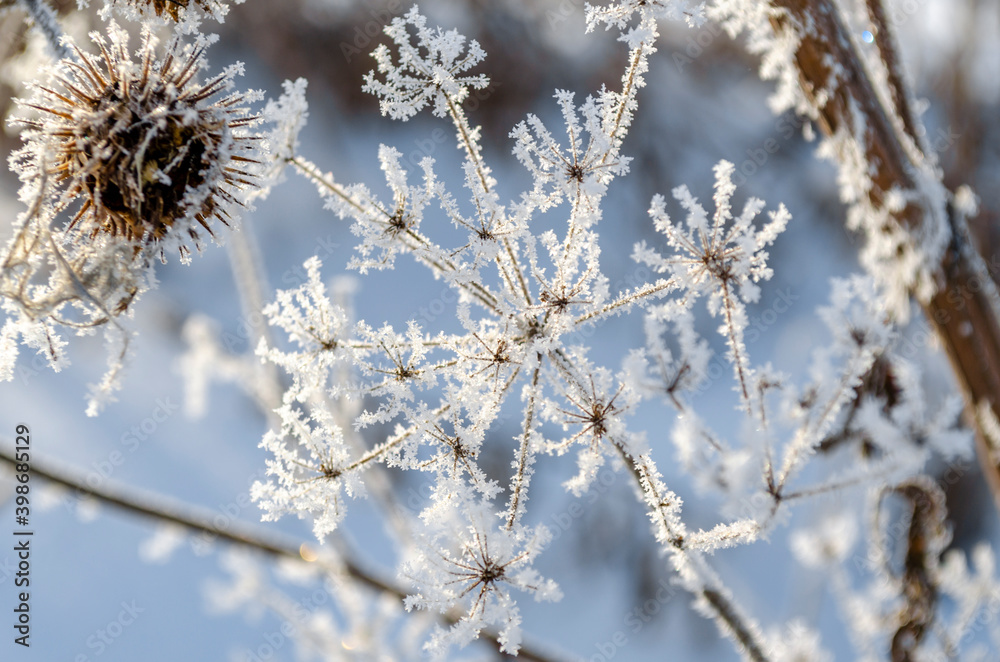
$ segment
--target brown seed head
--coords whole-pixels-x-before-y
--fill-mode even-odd
[[[196,8],[199,14],[219,17],[225,14],[227,8],[225,4],[219,0],[111,0],[118,9],[126,8],[137,11],[140,16],[147,16],[151,14],[177,22],[181,22],[188,11]]]
[[[186,9],[189,3],[188,0],[153,0],[143,3],[139,2],[135,4],[144,4],[151,5],[157,16],[161,16],[165,13],[169,15],[174,21],[178,20],[178,12],[182,9]],[[196,5],[201,4],[198,0],[194,0]]]
[[[143,33],[138,62],[131,60],[125,33],[112,23],[109,42],[95,33],[91,35],[101,54],[93,55],[74,47],[79,61],[64,60],[60,72],[45,84],[38,84],[36,98],[24,104],[41,112],[41,119],[21,121],[28,126],[23,160],[33,160],[36,176],[43,169],[57,188],[57,208],[62,209],[80,203],[69,225],[92,237],[103,234],[120,237],[139,246],[160,242],[176,225],[197,244],[200,228],[212,235],[212,218],[228,225],[229,208],[238,203],[245,188],[255,186],[256,139],[244,129],[257,121],[240,107],[248,98],[239,92],[216,98],[230,86],[233,73],[227,71],[202,84],[195,81],[203,59],[204,47],[183,47],[174,39],[157,60],[155,38],[147,31]],[[182,240],[180,251],[188,252]]]

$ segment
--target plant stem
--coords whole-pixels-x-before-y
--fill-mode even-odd
[[[840,17],[840,8],[831,0],[771,0],[772,6],[786,11],[771,17],[771,25],[778,34],[796,31],[799,42],[794,57],[803,93],[814,103],[820,128],[830,137],[841,131],[861,137],[865,160],[872,175],[868,198],[873,208],[882,209],[892,190],[917,191],[918,195],[891,217],[916,239],[942,210],[935,209],[934,192],[922,191],[914,180],[915,168],[888,115]],[[935,272],[936,291],[929,299],[920,301],[924,314],[944,346],[965,400],[969,422],[975,431],[981,469],[1000,509],[1000,440],[980,411],[989,410],[1000,421],[1000,300],[984,261],[972,244],[963,216],[949,204],[943,221],[950,226],[951,242]],[[886,65],[891,71],[899,66],[893,50]],[[892,93],[901,107],[907,94],[903,89]],[[902,76],[890,77],[892,87],[903,86]],[[827,98],[822,105],[815,100],[821,90]],[[906,127],[906,108],[896,108],[903,115],[902,124]],[[834,67],[843,71],[835,76]],[[945,197],[949,197],[938,180]]]
[[[43,0],[19,0],[18,3],[28,15],[34,27],[43,35],[52,54],[58,59],[72,59],[73,55],[69,48],[61,42],[63,33],[59,25],[55,11]]]

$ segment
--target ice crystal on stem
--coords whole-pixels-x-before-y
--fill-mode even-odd
[[[373,54],[378,64],[378,71],[386,76],[382,82],[372,74],[366,76],[366,90],[380,97],[382,113],[396,119],[405,120],[411,118],[429,104],[437,117],[446,117],[449,113],[448,105],[460,105],[468,95],[469,88],[482,89],[488,84],[488,79],[481,75],[461,75],[481,62],[486,55],[477,42],[472,40],[466,48],[466,39],[455,30],[447,31],[428,28],[426,19],[415,6],[402,18],[395,18],[385,31],[394,42],[399,52],[398,62],[394,62],[388,46],[380,45]],[[412,43],[408,31],[411,27],[416,32],[417,46]]]
[[[299,136],[309,116],[308,105],[306,98],[307,79],[300,78],[294,81],[286,80],[283,84],[284,93],[276,100],[269,100],[261,114],[261,119],[274,127],[266,137],[269,150],[268,158],[261,169],[260,186],[248,196],[252,199],[266,197],[272,187],[284,181],[285,169],[299,152]]]
[[[251,493],[269,519],[277,519],[285,513],[293,513],[301,517],[312,516],[314,534],[321,540],[337,526],[346,514],[343,504],[344,492],[351,496],[365,495],[357,465],[352,466],[342,430],[329,412],[319,409],[314,411],[309,421],[295,405],[288,404],[277,411],[283,424],[281,430],[268,433],[261,445],[275,455],[274,459],[268,461],[268,475],[275,477],[269,481],[256,483]]]
[[[348,342],[352,325],[349,311],[331,300],[320,277],[320,260],[314,257],[304,263],[307,280],[303,285],[293,290],[282,290],[277,293],[274,301],[266,306],[262,312],[274,327],[282,329],[296,346],[298,351],[284,351],[261,344],[257,353],[275,365],[285,368],[294,375],[294,382],[288,390],[286,399],[296,400],[305,398],[327,386],[335,367],[349,364],[351,348]]]
[[[624,30],[638,13],[642,21],[662,19],[673,20],[685,20],[689,26],[700,26],[704,21],[704,2],[695,3],[688,0],[620,0],[604,6],[593,6],[586,2],[588,32],[603,23],[607,29],[614,27]]]
[[[529,114],[528,120],[517,125],[512,133],[517,142],[513,152],[533,176],[537,185],[551,185],[550,201],[540,207],[558,203],[565,197],[577,205],[584,203],[588,212],[596,211],[611,179],[627,174],[629,158],[618,156],[617,145],[612,143],[603,125],[601,107],[597,100],[589,96],[579,110],[574,103],[572,93],[558,90],[555,96],[560,106],[570,145],[564,151],[538,117]],[[583,113],[582,125],[577,113]],[[591,213],[593,221],[600,220]]]

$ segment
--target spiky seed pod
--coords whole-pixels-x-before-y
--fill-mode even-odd
[[[132,4],[143,4],[150,5],[155,12],[157,16],[163,16],[166,12],[174,21],[178,20],[179,13],[182,9],[186,9],[190,3],[189,0],[150,0],[146,2],[133,1]],[[199,0],[195,0],[194,5],[204,6],[204,3]]]
[[[240,4],[245,0],[104,0],[104,8],[99,12],[102,17],[106,18],[115,13],[130,20],[144,21],[155,18],[179,24],[181,31],[188,32],[195,31],[202,20],[207,19],[223,22],[232,4]]]
[[[100,54],[89,54],[72,45],[78,60],[64,60],[46,82],[37,84],[34,98],[22,104],[40,112],[40,118],[18,120],[30,129],[23,134],[26,144],[18,156],[28,177],[41,177],[43,168],[51,183],[57,212],[79,204],[68,227],[92,238],[103,234],[133,242],[138,249],[158,244],[173,231],[182,256],[189,252],[184,234],[197,245],[201,229],[212,235],[212,220],[228,225],[231,207],[240,205],[247,188],[255,186],[258,139],[246,129],[258,121],[243,106],[251,97],[240,92],[223,95],[231,86],[237,68],[231,68],[201,84],[196,79],[203,64],[205,45],[184,46],[174,38],[158,60],[156,38],[144,29],[137,62],[129,54],[127,34],[111,22],[108,39],[96,32],[90,35]]]
[[[29,101],[21,101],[24,146],[10,158],[22,182],[20,197],[28,206],[13,224],[13,236],[0,251],[0,307],[7,317],[0,331],[0,378],[11,378],[15,356],[11,340],[21,336],[26,344],[45,352],[55,369],[65,364],[63,331],[85,334],[103,326],[109,349],[109,368],[103,380],[93,389],[87,414],[95,414],[117,388],[132,333],[118,319],[130,315],[138,298],[155,284],[153,260],[176,248],[185,260],[203,232],[211,234],[217,221],[227,225],[232,212],[256,189],[261,162],[257,136],[251,135],[249,127],[257,122],[243,106],[258,94],[229,92],[240,65],[233,66],[204,83],[197,82],[204,63],[205,37],[186,47],[177,37],[168,43],[159,57],[156,39],[145,29],[135,59],[131,56],[126,32],[111,22],[106,36],[90,34],[98,53],[89,55],[68,41],[64,42],[72,55],[43,70]]]

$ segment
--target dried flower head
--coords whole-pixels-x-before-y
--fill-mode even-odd
[[[93,393],[88,413],[95,413],[114,391],[127,354],[129,334],[117,319],[130,313],[137,298],[156,283],[151,269],[155,256],[164,261],[167,250],[177,250],[185,262],[205,231],[211,236],[215,220],[226,225],[257,183],[261,162],[257,137],[248,130],[258,120],[241,107],[255,95],[228,92],[241,65],[233,66],[203,84],[197,81],[207,43],[203,38],[188,46],[173,38],[158,58],[156,38],[144,29],[136,62],[129,53],[127,33],[112,22],[106,35],[90,34],[99,51],[95,56],[65,41],[73,55],[44,70],[31,99],[18,102],[26,112],[12,122],[24,126],[24,146],[11,156],[11,166],[22,178],[21,198],[28,206],[14,224],[14,235],[0,255],[0,306],[7,318],[0,334],[0,378],[10,378],[17,355],[17,340],[44,353],[55,369],[66,364],[60,332],[70,329],[81,335],[103,325],[109,341],[109,371]]]
[[[96,32],[90,36],[101,52],[97,56],[71,46],[79,61],[64,60],[49,80],[36,86],[36,96],[23,104],[40,112],[41,118],[17,120],[30,129],[23,135],[27,145],[17,154],[29,179],[48,174],[58,211],[80,203],[68,226],[92,237],[104,234],[122,238],[139,246],[161,242],[175,226],[197,244],[200,229],[212,234],[211,222],[214,218],[228,225],[230,206],[239,205],[246,188],[254,185],[256,138],[245,129],[257,121],[241,106],[250,98],[238,92],[215,98],[230,87],[236,68],[230,68],[203,84],[195,81],[204,58],[205,44],[183,47],[177,39],[170,42],[162,59],[156,59],[156,38],[148,31],[143,31],[138,63],[129,55],[127,34],[112,23],[109,41]],[[187,250],[182,238],[178,246],[183,255]]]
[[[162,16],[166,14],[175,21],[178,20],[179,14],[182,10],[186,10],[191,3],[201,8],[207,8],[208,3],[204,0],[195,0],[192,2],[188,0],[131,0],[127,4],[138,6],[144,6],[152,8],[157,16]]]
[[[185,30],[196,28],[203,16],[222,22],[229,9],[229,3],[222,0],[105,0],[105,7],[101,14],[105,16],[112,11],[131,19],[140,20],[155,17],[181,24]],[[243,0],[235,0],[238,5]]]

